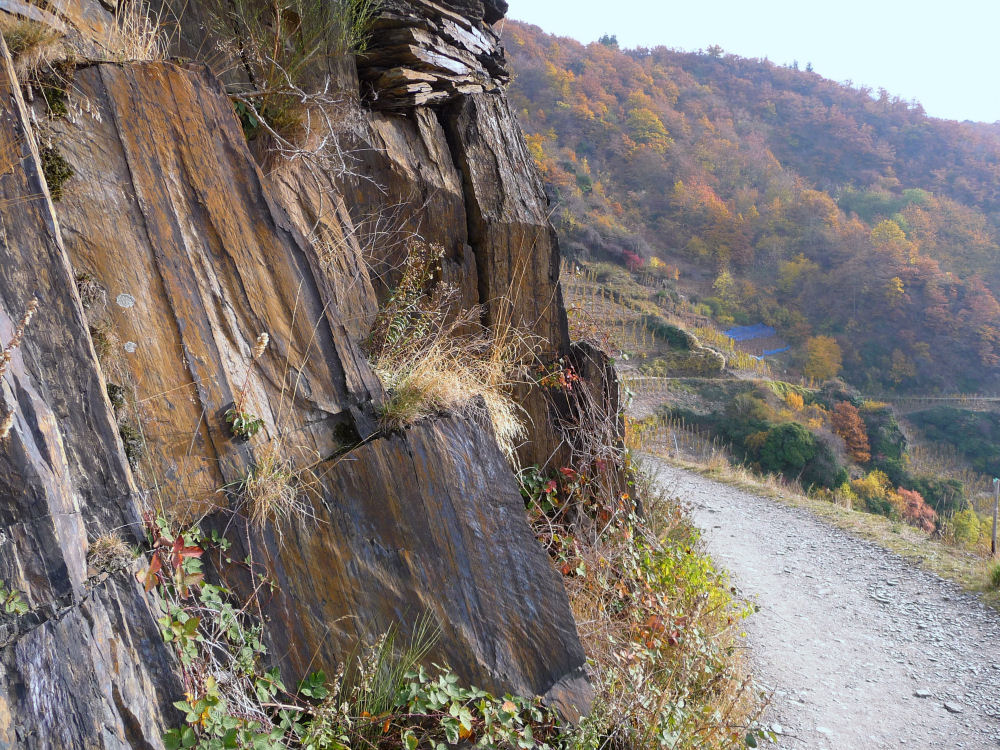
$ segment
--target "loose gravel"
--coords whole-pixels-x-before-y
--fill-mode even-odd
[[[834,528],[803,509],[787,506],[657,461],[653,464],[664,487],[690,504],[695,521],[703,530],[706,547],[719,564],[730,570],[740,592],[761,608],[746,622],[753,664],[759,683],[773,695],[764,720],[777,734],[776,748],[1000,748],[1000,615],[954,584],[915,567],[890,551]]]

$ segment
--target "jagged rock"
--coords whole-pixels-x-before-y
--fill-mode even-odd
[[[170,703],[180,697],[171,653],[162,643],[146,597],[129,572],[87,579],[86,539],[120,526],[135,535],[140,503],[118,436],[118,418],[141,419],[146,453],[141,475],[162,494],[151,500],[207,516],[205,524],[236,531],[234,558],[250,553],[280,585],[264,606],[266,638],[292,684],[305,670],[332,666],[356,644],[427,613],[443,628],[437,655],[467,680],[494,690],[544,694],[572,717],[590,705],[584,658],[561,582],[528,527],[514,480],[487,426],[444,415],[388,436],[378,430],[377,409],[385,396],[360,347],[406,247],[390,240],[362,247],[359,225],[387,210],[399,235],[415,232],[446,249],[441,280],[456,285],[463,306],[482,305],[490,321],[505,314],[540,337],[544,358],[571,357],[617,414],[613,374],[598,354],[570,347],[558,278],[558,251],[542,188],[516,122],[499,89],[508,77],[494,24],[507,8],[504,0],[391,0],[383,5],[360,75],[376,106],[402,114],[360,111],[357,130],[343,134],[354,154],[344,173],[319,173],[299,163],[257,166],[221,85],[203,66],[165,63],[83,65],[70,88],[70,117],[46,122],[52,143],[74,171],[58,204],[58,226],[40,174],[6,64],[3,134],[20,133],[18,184],[1,180],[0,342],[6,342],[32,290],[44,290],[43,305],[3,384],[4,405],[18,399],[17,422],[0,452],[0,578],[24,592],[32,611],[17,620],[0,620],[0,743],[29,746],[159,747],[162,731],[182,718]],[[239,510],[229,492],[269,442],[279,444],[298,464],[319,466],[310,497],[313,519],[258,530],[219,514]],[[536,387],[524,393],[533,433],[521,459],[541,463],[560,449],[549,404]],[[70,0],[55,19],[95,45],[111,17],[97,0]],[[233,442],[223,416],[244,384],[265,428],[252,442]],[[107,303],[83,312],[73,277],[88,272],[107,291]],[[251,346],[261,330],[272,342],[246,378]],[[205,42],[197,7],[183,20],[197,50]],[[131,408],[111,408],[104,380],[130,393]],[[337,72],[342,86],[358,88],[349,60]],[[244,594],[251,584],[230,571],[221,571]],[[87,326],[95,330],[103,362],[99,368]]]
[[[267,629],[274,653],[282,654],[290,678],[299,678],[309,665],[331,668],[357,640],[370,640],[393,623],[409,624],[427,610],[442,626],[441,654],[463,678],[492,689],[551,694],[561,705],[585,708],[588,700],[582,653],[560,580],[528,528],[514,481],[491,436],[480,427],[458,419],[428,421],[394,436],[375,431],[375,407],[383,396],[338,303],[341,271],[327,267],[278,204],[252,158],[224,93],[204,68],[152,63],[128,66],[100,65],[79,70],[73,96],[87,97],[95,117],[55,123],[56,141],[76,174],[59,204],[59,219],[73,264],[102,281],[112,302],[122,293],[135,297],[134,305],[113,311],[118,339],[136,344],[120,353],[146,414],[146,438],[170,496],[200,501],[206,511],[223,500],[216,490],[235,483],[268,441],[278,441],[299,463],[317,459],[312,522],[241,533],[236,544],[265,564],[281,585],[265,611],[277,625]],[[272,344],[254,367],[249,402],[266,425],[251,443],[232,442],[222,416],[244,381],[250,348],[259,330],[269,332]]]
[[[507,13],[509,6],[506,0],[484,0],[484,21],[489,24],[493,24],[501,20]]]
[[[41,748],[157,746],[180,690],[171,653],[163,643],[148,601],[135,580],[127,573],[88,581],[85,562],[89,537],[111,528],[130,528],[138,519],[138,505],[76,291],[71,268],[62,245],[27,118],[5,45],[0,41],[0,151],[5,156],[0,191],[0,340],[6,345],[33,295],[38,295],[39,307],[0,382],[0,413],[14,416],[10,434],[0,442],[0,580],[22,594],[30,610],[21,616],[0,614],[0,746]]]
[[[482,305],[491,321],[503,316],[538,337],[540,360],[551,361],[570,354],[569,336],[559,283],[558,244],[548,218],[549,209],[541,183],[515,119],[502,96],[485,94],[468,97],[437,110],[418,106],[408,118],[386,113],[371,113],[354,170],[365,177],[344,176],[335,186],[357,221],[364,218],[381,226],[383,235],[369,245],[376,268],[378,292],[385,295],[397,280],[406,255],[404,238],[414,233],[445,248],[443,280],[459,288],[462,306]],[[520,451],[524,464],[546,464],[560,448],[563,439],[552,430],[548,403],[539,389],[525,389],[523,403],[529,416],[530,441]],[[289,177],[280,169],[277,180],[290,188],[282,191],[283,201],[299,204],[309,194],[311,203],[322,204],[312,177]],[[353,276],[347,276],[339,285],[351,288]]]
[[[482,0],[464,0],[436,3],[425,0],[391,0],[382,5],[373,26],[365,54],[359,59],[358,70],[371,103],[378,109],[401,110],[432,104],[440,104],[464,95],[497,90],[509,77],[498,35],[487,25],[501,19],[507,3],[490,1],[485,8]]]

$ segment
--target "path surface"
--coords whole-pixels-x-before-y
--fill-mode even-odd
[[[755,670],[762,685],[774,692],[765,722],[781,726],[777,747],[864,750],[879,748],[1000,748],[1000,616],[951,583],[914,567],[896,555],[826,524],[809,513],[657,462],[662,485],[690,504],[713,557],[731,572],[743,594],[757,601],[761,610],[747,621]]]

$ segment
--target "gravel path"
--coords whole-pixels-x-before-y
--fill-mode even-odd
[[[730,571],[743,594],[757,601],[761,610],[747,621],[755,670],[762,685],[774,693],[765,721],[780,730],[777,748],[1000,748],[1000,616],[951,583],[914,567],[892,553],[825,524],[805,510],[789,507],[668,465],[656,463],[663,486],[689,503],[713,557]]]

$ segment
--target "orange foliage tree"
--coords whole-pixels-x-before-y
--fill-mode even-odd
[[[859,463],[866,463],[871,459],[870,445],[864,422],[861,418],[858,409],[847,401],[841,401],[835,407],[831,415],[831,422],[835,433],[844,439],[848,451],[853,460]]]
[[[933,508],[929,506],[919,492],[905,489],[900,486],[895,493],[891,493],[890,500],[897,509],[904,520],[928,533],[933,533],[936,527],[937,515]]]

